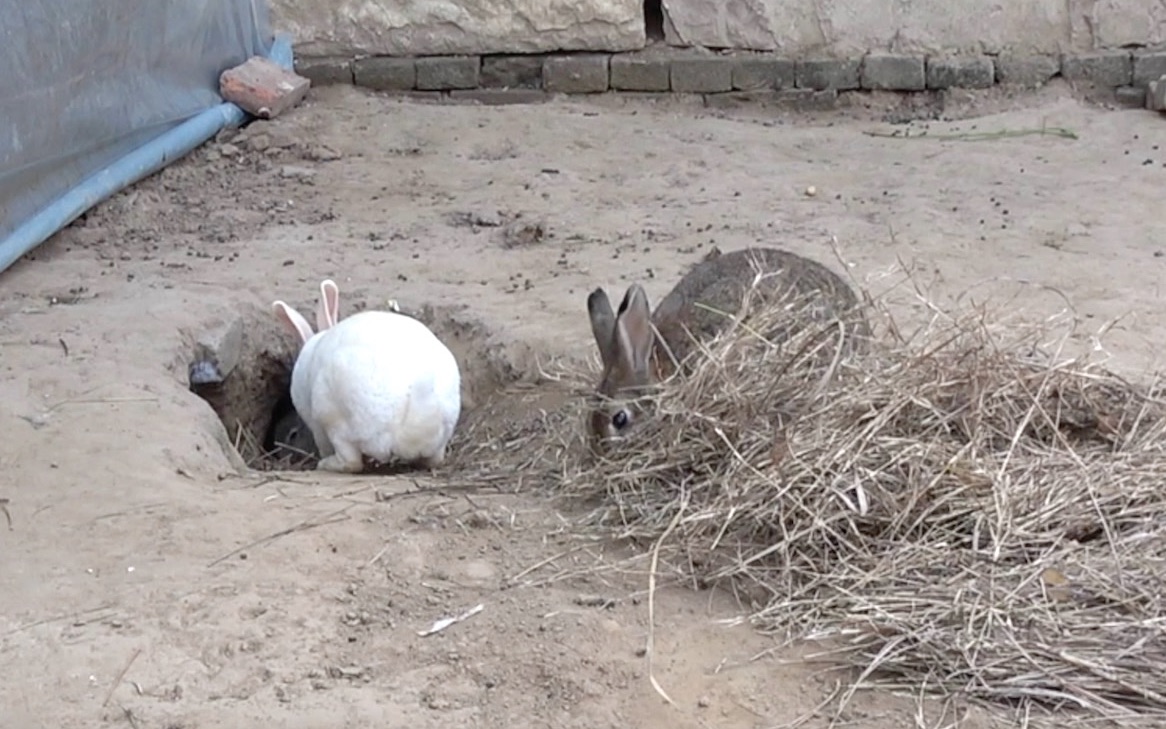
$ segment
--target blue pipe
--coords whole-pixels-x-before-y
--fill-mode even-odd
[[[234,103],[226,102],[207,109],[114,162],[81,182],[24,222],[0,243],[0,274],[6,270],[22,257],[91,208],[121,190],[160,170],[198,147],[227,127],[241,125],[249,115]],[[293,55],[290,37],[281,33],[275,37],[268,57],[286,69],[293,69]]]

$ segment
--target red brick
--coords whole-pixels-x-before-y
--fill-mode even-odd
[[[267,58],[256,56],[238,66],[224,71],[220,77],[220,93],[224,100],[234,103],[252,115],[265,119],[274,118],[296,105],[304,98],[310,86],[310,80],[280,66]]]

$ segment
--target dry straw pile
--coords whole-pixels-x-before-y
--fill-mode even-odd
[[[1131,385],[1090,361],[1061,356],[1073,326],[1070,317],[1025,328],[972,310],[955,317],[937,312],[928,325],[908,337],[882,308],[874,318],[880,334],[868,355],[833,365],[815,353],[832,332],[810,331],[774,346],[756,335],[790,310],[752,311],[748,326],[735,324],[698,356],[689,377],[669,383],[658,396],[659,419],[638,433],[635,448],[560,476],[561,486],[592,504],[591,523],[617,535],[661,542],[672,562],[703,582],[727,580],[752,605],[761,626],[785,635],[833,639],[831,658],[860,670],[860,684],[937,690],[1022,708],[1073,708],[1067,718],[1166,724],[1166,616],[1162,593],[1166,571],[1166,460],[1163,449],[1166,408],[1152,387]]]

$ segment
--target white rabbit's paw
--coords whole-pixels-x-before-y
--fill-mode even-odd
[[[334,472],[339,473],[360,473],[364,466],[362,458],[358,455],[355,461],[341,458],[339,454],[334,454],[320,460],[317,466],[317,470]]]

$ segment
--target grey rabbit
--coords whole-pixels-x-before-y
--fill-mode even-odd
[[[597,287],[586,299],[592,331],[604,366],[587,423],[592,446],[599,452],[610,438],[627,439],[634,431],[634,425],[648,415],[644,394],[681,364],[697,346],[695,341],[709,341],[727,324],[725,314],[738,315],[745,294],[760,272],[764,276],[758,290],[767,301],[791,294],[804,296],[814,304],[800,311],[801,318],[766,334],[772,341],[787,337],[791,328],[840,322],[843,329],[843,354],[865,351],[872,331],[855,291],[837,273],[820,263],[785,250],[770,248],[749,248],[721,254],[717,250],[691,268],[651,313],[647,295],[639,283],[630,284],[617,311],[613,311],[605,290]],[[699,304],[718,310],[711,312]]]
[[[300,457],[307,455],[318,458],[318,451],[311,432],[300,416],[294,410],[290,410],[277,420],[272,427],[272,440],[277,457],[285,452]]]

